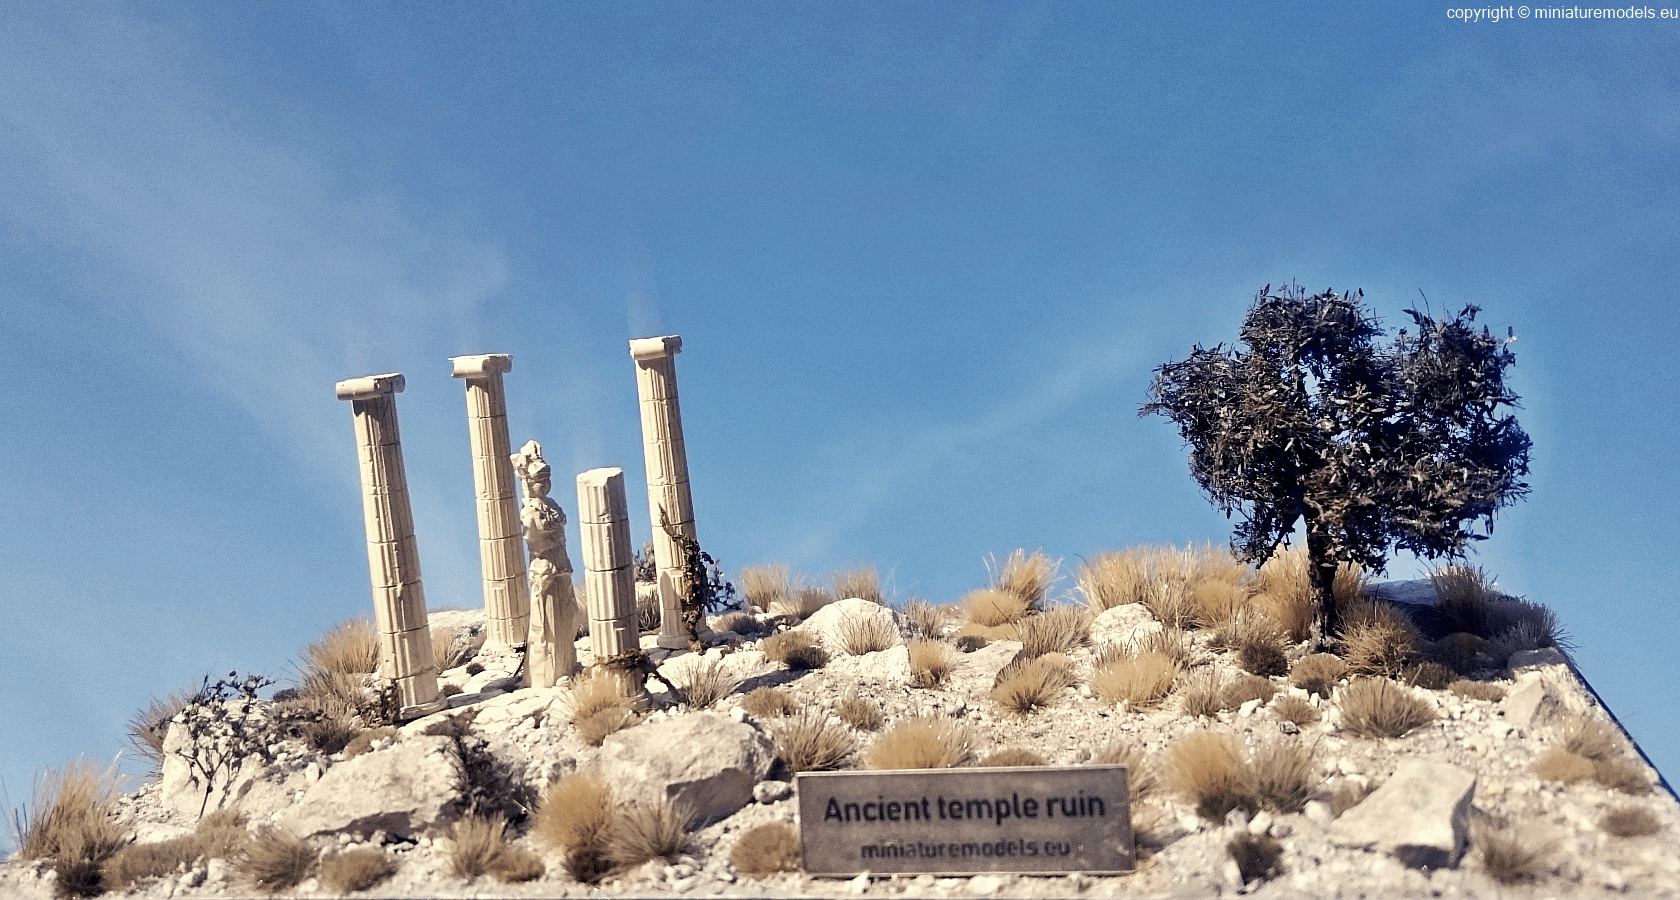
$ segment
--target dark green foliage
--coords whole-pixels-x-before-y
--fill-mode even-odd
[[[1281,843],[1268,836],[1243,833],[1232,839],[1227,845],[1227,850],[1236,862],[1244,882],[1262,878],[1270,878],[1277,874],[1282,851]]]
[[[1172,419],[1191,448],[1191,473],[1222,512],[1243,514],[1231,545],[1241,559],[1262,562],[1304,521],[1319,638],[1340,635],[1338,612],[1332,599],[1336,565],[1348,561],[1380,574],[1392,545],[1430,559],[1463,555],[1470,542],[1485,537],[1497,510],[1526,495],[1530,440],[1504,408],[1515,406],[1517,398],[1505,385],[1505,371],[1515,361],[1505,342],[1474,326],[1475,305],[1443,320],[1409,309],[1418,333],[1401,331],[1391,347],[1377,345],[1382,330],[1362,305],[1363,293],[1309,295],[1295,284],[1274,293],[1269,285],[1259,293],[1239,332],[1245,350],[1196,347],[1187,359],[1159,366],[1143,415],[1158,413]]]
[[[698,629],[706,613],[717,614],[731,608],[737,608],[734,585],[724,579],[721,567],[713,557],[703,551],[695,538],[682,532],[668,522],[665,509],[660,508],[661,525],[678,548],[683,576],[681,614],[683,629],[689,635],[693,647],[698,648]]]
[[[456,728],[439,729],[451,740],[449,755],[454,770],[455,790],[461,795],[464,814],[485,816],[516,825],[524,821],[535,807],[537,798],[535,790],[496,759],[490,751],[486,739],[470,733],[470,720],[462,719]]]

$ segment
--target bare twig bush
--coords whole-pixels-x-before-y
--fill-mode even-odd
[[[1210,731],[1197,731],[1186,736],[1168,748],[1164,768],[1168,781],[1195,806],[1199,814],[1210,821],[1223,822],[1228,812],[1248,802],[1241,789],[1242,763],[1240,748],[1235,738],[1228,734]]]
[[[1128,792],[1133,806],[1155,795],[1160,786],[1155,771],[1143,752],[1133,745],[1122,741],[1112,741],[1097,750],[1089,761],[1093,764],[1125,766],[1127,770]]]
[[[782,687],[759,687],[748,693],[742,698],[741,705],[747,712],[759,718],[769,719],[791,715],[798,710],[798,705],[793,695]]]
[[[1384,678],[1362,677],[1355,679],[1341,689],[1339,703],[1342,713],[1342,727],[1358,736],[1368,738],[1393,738],[1400,737],[1436,719],[1434,707],[1404,687]]]
[[[965,726],[947,717],[938,715],[922,715],[900,721],[878,736],[863,756],[864,769],[914,769],[951,768],[971,764],[974,758],[974,738]]]
[[[1543,780],[1571,784],[1592,778],[1594,773],[1594,765],[1592,760],[1561,748],[1553,748],[1541,754],[1536,760],[1532,768],[1534,774]]]
[[[845,615],[837,625],[835,636],[842,652],[850,656],[859,656],[888,649],[898,644],[900,639],[897,629],[890,618],[883,616],[861,615]]]
[[[364,846],[330,854],[321,861],[321,882],[331,893],[341,895],[367,890],[388,880],[397,870],[397,863],[382,849]]]
[[[1534,841],[1515,829],[1494,827],[1481,823],[1472,826],[1472,842],[1487,874],[1501,884],[1514,884],[1520,882],[1537,880],[1545,871],[1545,863],[1551,852],[1551,844]]]
[[[760,648],[771,661],[779,663],[791,670],[807,670],[823,668],[829,661],[829,653],[820,646],[814,636],[802,630],[794,629],[770,636],[760,642]]]
[[[1093,612],[1100,613],[1110,608],[1141,601],[1144,588],[1151,578],[1141,552],[1137,550],[1103,552],[1081,564],[1076,570],[1075,576],[1078,589]]]
[[[754,827],[741,835],[731,851],[730,860],[735,870],[748,877],[759,878],[777,873],[798,871],[801,866],[801,847],[798,829],[789,822],[777,821]]]
[[[1319,710],[1306,700],[1296,695],[1290,694],[1277,698],[1272,705],[1273,711],[1282,719],[1298,726],[1305,726],[1317,723],[1321,717]]]
[[[908,644],[908,661],[911,685],[920,688],[936,688],[944,685],[954,671],[958,660],[956,650],[948,644],[930,639],[917,639]]]
[[[829,720],[825,714],[809,709],[786,719],[772,730],[776,754],[792,772],[827,771],[845,768],[857,750],[857,743],[844,727]]]
[[[1060,653],[1031,658],[1017,658],[1012,672],[1008,666],[1001,670],[990,695],[992,700],[1006,710],[1017,715],[1026,715],[1051,705],[1074,680],[1070,664]]]
[[[1343,656],[1351,673],[1358,675],[1397,676],[1416,658],[1422,648],[1421,638],[1408,620],[1384,601],[1354,604],[1347,609],[1343,635]]]
[[[249,887],[267,893],[277,893],[294,887],[307,878],[316,861],[316,854],[307,841],[279,828],[265,827],[257,832],[247,844],[234,866],[237,877]]]
[[[1012,624],[1026,615],[1030,609],[1029,605],[1015,594],[995,588],[982,588],[966,594],[960,602],[970,624],[991,628]]]
[[[1660,829],[1660,822],[1650,810],[1642,806],[1622,805],[1613,808],[1606,813],[1602,821],[1602,827],[1605,832],[1614,836],[1624,838],[1656,834]]]
[[[1163,653],[1148,651],[1108,661],[1096,669],[1092,679],[1092,687],[1102,701],[1117,704],[1125,701],[1131,708],[1148,708],[1159,704],[1168,696],[1179,670],[1171,657]]]
[[[840,599],[858,598],[880,605],[884,605],[884,598],[880,587],[878,573],[873,565],[864,564],[851,569],[839,569],[832,572],[831,581],[834,595]]]
[[[606,855],[616,870],[626,870],[656,859],[672,859],[683,850],[688,840],[688,830],[693,818],[691,812],[662,794],[654,798],[633,803],[618,812],[607,837]]]
[[[678,677],[673,679],[677,688],[681,691],[682,698],[692,709],[710,709],[720,700],[732,694],[741,682],[741,678],[729,670],[722,657],[707,656],[704,660],[681,668]]]
[[[1187,715],[1199,717],[1212,717],[1227,708],[1224,703],[1226,681],[1216,669],[1209,667],[1195,670],[1180,679],[1179,702],[1180,710]]]
[[[1297,739],[1277,739],[1254,748],[1242,774],[1241,787],[1243,795],[1253,798],[1259,805],[1285,813],[1300,813],[1316,784],[1312,776],[1313,762],[1309,749]]]
[[[1035,657],[1054,652],[1066,653],[1090,643],[1091,616],[1087,609],[1079,607],[1063,605],[1050,608],[1036,615],[1027,616],[1016,623],[1018,637],[1023,644],[1023,651],[1029,656]]]
[[[1302,658],[1293,665],[1289,673],[1291,684],[1321,697],[1329,697],[1335,687],[1347,674],[1347,666],[1339,657],[1325,653],[1315,653]]]
[[[1262,706],[1276,695],[1276,686],[1267,679],[1256,675],[1244,674],[1227,683],[1222,693],[1221,702],[1225,708],[1236,708],[1251,700],[1258,700]]]
[[[1226,846],[1227,852],[1236,863],[1243,882],[1251,882],[1257,879],[1270,879],[1281,873],[1280,863],[1283,845],[1268,835],[1259,835],[1243,832],[1229,840]]]
[[[743,567],[739,573],[744,599],[751,607],[760,611],[770,611],[772,606],[785,599],[790,592],[789,572],[785,565],[775,564]]]
[[[949,610],[943,606],[935,606],[923,598],[912,597],[906,608],[906,617],[913,637],[929,639],[937,639],[941,636],[948,618]]]
[[[532,820],[531,833],[537,840],[562,851],[564,869],[573,879],[586,884],[595,884],[610,871],[611,865],[606,856],[607,839],[613,825],[615,802],[611,788],[599,772],[585,771],[571,774],[551,783],[541,799]]]
[[[856,729],[863,731],[876,731],[883,725],[884,717],[880,705],[874,701],[860,696],[854,692],[850,692],[841,698],[836,712],[843,722]]]
[[[1002,767],[1041,766],[1048,765],[1046,758],[1037,752],[1021,747],[1008,747],[989,753],[975,764],[979,767]]]
[[[1449,685],[1449,690],[1462,698],[1493,702],[1497,702],[1503,699],[1506,693],[1505,688],[1500,685],[1465,679],[1457,679]]]
[[[999,566],[993,558],[987,566],[993,570],[993,587],[1014,596],[1029,612],[1041,609],[1050,589],[1057,577],[1057,564],[1040,551],[1036,551],[1029,555],[1022,549],[1017,549]]]

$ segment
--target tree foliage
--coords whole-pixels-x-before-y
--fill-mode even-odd
[[[1515,362],[1508,343],[1473,324],[1479,309],[1472,304],[1449,319],[1407,309],[1417,331],[1401,330],[1391,346],[1377,343],[1383,331],[1362,305],[1363,292],[1308,294],[1295,284],[1275,291],[1261,289],[1239,332],[1244,349],[1196,346],[1188,358],[1160,366],[1140,415],[1161,414],[1172,420],[1191,449],[1190,471],[1219,510],[1244,516],[1231,541],[1237,555],[1257,563],[1268,556],[1305,522],[1320,638],[1340,632],[1330,589],[1338,563],[1351,562],[1381,573],[1391,546],[1428,558],[1463,556],[1470,543],[1491,534],[1495,511],[1526,495],[1530,440],[1507,410],[1519,399],[1506,387],[1505,370]]]

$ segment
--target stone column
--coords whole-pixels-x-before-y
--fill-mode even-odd
[[[673,356],[681,350],[681,337],[675,335],[629,341],[630,353],[636,364],[649,502],[662,624],[657,646],[675,649],[688,648],[690,639],[681,625],[681,598],[683,583],[682,553],[667,528],[691,538],[696,536]]]
[[[577,476],[581,544],[585,569],[585,594],[590,623],[591,649],[597,662],[640,647],[638,637],[631,546],[622,468],[595,468]]]
[[[402,374],[387,374],[343,381],[336,385],[337,398],[351,401],[357,438],[371,579],[379,647],[380,674],[395,683],[401,719],[414,718],[444,708],[445,700],[440,696],[401,449],[394,395],[405,388]]]
[[[465,379],[469,434],[471,442],[487,632],[485,648],[495,650],[526,646],[530,608],[514,476],[512,467],[502,374],[511,370],[511,356],[501,354],[453,357],[453,376]]]
[[[526,686],[552,687],[560,677],[572,675],[576,668],[577,607],[572,580],[573,570],[565,547],[565,513],[549,496],[551,488],[551,469],[542,456],[541,445],[532,439],[511,457],[511,466],[523,485],[525,497],[520,513],[520,521],[531,556],[529,576],[531,614],[526,662]]]

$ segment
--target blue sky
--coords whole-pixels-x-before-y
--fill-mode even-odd
[[[1438,313],[1476,302],[1490,326],[1515,328],[1520,419],[1535,441],[1531,499],[1505,512],[1477,558],[1508,590],[1555,607],[1575,640],[1580,666],[1667,775],[1680,769],[1680,688],[1676,688],[1675,341],[1680,80],[1672,64],[1680,20],[1458,22],[1442,8],[1342,3],[1312,11],[1190,3],[1141,12],[1115,4],[23,4],[0,6],[0,350],[9,362],[0,439],[0,591],[10,623],[0,634],[0,777],[17,803],[37,769],[118,752],[125,719],[152,697],[232,669],[285,676],[298,649],[333,623],[371,608],[349,408],[331,394],[338,379],[399,370],[408,378],[399,405],[428,598],[434,607],[480,603],[464,401],[448,356],[506,352],[512,438],[542,440],[569,511],[568,476],[602,464],[627,469],[634,528],[647,530],[630,337],[682,334],[678,365],[699,534],[727,569],[778,561],[810,574],[870,561],[898,596],[947,601],[985,582],[984,558],[1025,546],[1067,561],[1139,543],[1225,542],[1230,530],[1189,478],[1186,452],[1169,421],[1136,417],[1155,367],[1202,344],[1232,341],[1253,293],[1266,283],[1359,289],[1391,329],[1425,296]]]

